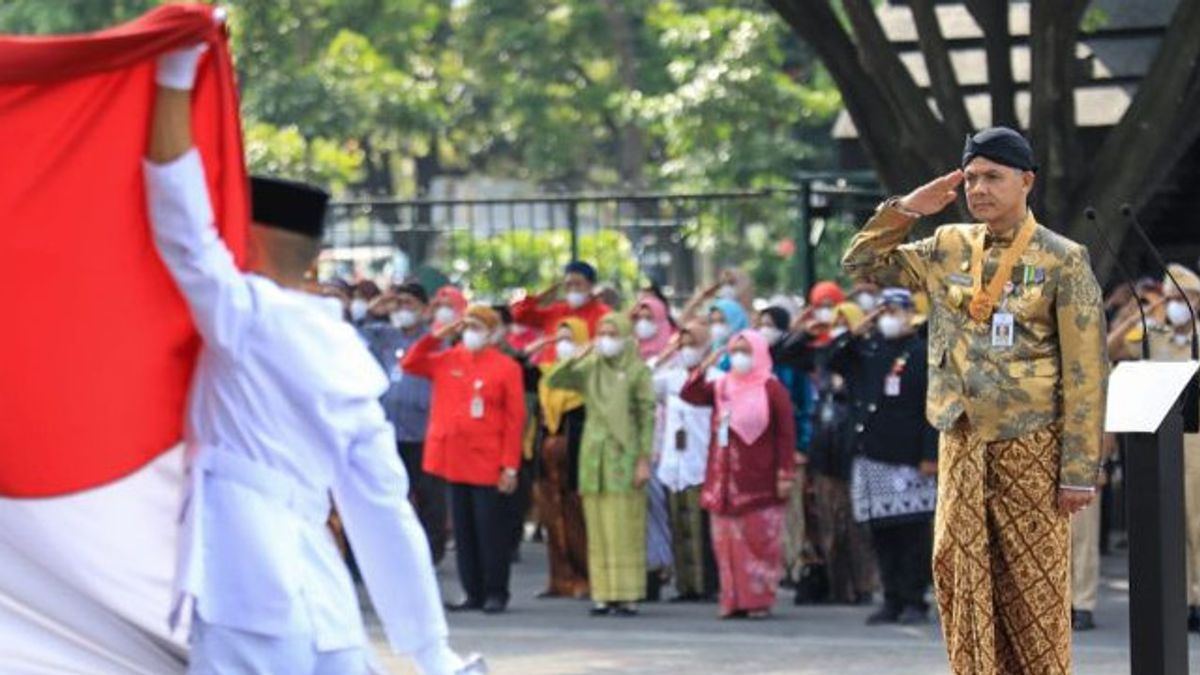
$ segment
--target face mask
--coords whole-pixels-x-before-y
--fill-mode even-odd
[[[411,310],[397,310],[390,315],[391,322],[393,326],[404,329],[409,328],[416,324],[417,320],[417,314]]]
[[[555,345],[557,359],[564,360],[573,357],[577,352],[575,343],[569,339],[559,339]]]
[[[907,326],[907,322],[900,317],[892,315],[882,315],[878,321],[878,328],[883,337],[887,339],[892,339],[900,336],[904,331]]]
[[[832,323],[834,318],[834,309],[827,307],[820,307],[814,311],[813,318],[817,323],[828,324]]]
[[[1173,326],[1181,326],[1185,325],[1192,320],[1191,314],[1186,303],[1181,300],[1172,300],[1167,303],[1166,310],[1167,319]]]
[[[476,352],[480,350],[486,345],[488,340],[487,335],[484,331],[476,329],[466,329],[462,335],[462,340],[463,344],[469,351]]]
[[[586,304],[588,298],[587,294],[581,291],[571,291],[566,294],[566,301],[569,306],[573,308],[578,308]]]
[[[596,345],[597,349],[602,356],[610,358],[617,356],[622,352],[624,346],[623,341],[619,338],[608,336],[602,336],[597,339]]]
[[[721,286],[718,292],[718,296],[723,299],[733,300],[737,298],[737,290],[732,284],[726,284]]]
[[[758,329],[758,332],[767,340],[768,344],[773,345],[777,344],[783,338],[783,331],[774,326],[763,326]]]
[[[360,321],[366,316],[368,308],[368,300],[357,298],[351,301],[349,310],[352,321]]]
[[[434,320],[440,324],[449,324],[454,322],[457,318],[456,312],[451,308],[447,306],[439,306],[434,314]]]
[[[658,327],[653,321],[645,319],[640,319],[635,323],[634,330],[637,337],[641,340],[648,340],[654,337],[658,332]]]
[[[877,303],[876,297],[872,294],[868,293],[860,293],[855,296],[855,303],[865,312],[870,312],[876,307]]]
[[[702,353],[697,347],[683,347],[680,351],[680,358],[684,367],[690,369],[696,367],[702,361]]]
[[[730,363],[731,367],[735,372],[743,375],[749,373],[753,366],[753,359],[752,355],[745,352],[735,352],[730,355]]]
[[[730,330],[727,324],[723,323],[713,323],[710,327],[711,339],[714,344],[721,344],[730,336]]]

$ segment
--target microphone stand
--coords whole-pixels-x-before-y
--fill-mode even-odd
[[[1152,242],[1136,215],[1131,205],[1127,202],[1120,206],[1119,210],[1137,233],[1145,246],[1149,250],[1155,261],[1163,270],[1188,307],[1192,321],[1191,360],[1200,362],[1200,333],[1197,328],[1197,315],[1190,299],[1171,271],[1161,254]],[[1186,388],[1183,412],[1185,433],[1195,433],[1200,430],[1200,372]]]
[[[1133,280],[1127,269],[1123,264],[1102,227],[1098,224],[1096,210],[1089,205],[1084,211],[1085,218],[1093,224],[1100,233],[1106,249],[1130,291],[1140,314],[1143,339],[1141,343],[1142,360],[1150,360],[1150,335],[1145,311]]]

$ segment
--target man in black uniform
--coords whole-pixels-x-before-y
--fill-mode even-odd
[[[885,605],[869,617],[868,624],[902,623],[913,624],[926,622],[928,609],[925,596],[931,582],[932,522],[936,502],[937,432],[926,422],[927,356],[926,340],[912,327],[914,304],[909,290],[891,287],[882,293],[880,307],[853,333],[835,342],[831,367],[845,378],[850,404],[847,439],[853,459],[851,493],[855,521],[869,524],[884,588]]]

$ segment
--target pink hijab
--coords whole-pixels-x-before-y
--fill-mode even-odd
[[[747,444],[754,444],[766,430],[770,422],[770,408],[765,384],[773,377],[772,370],[773,364],[768,343],[757,330],[743,330],[733,336],[727,344],[732,345],[742,338],[750,344],[753,363],[751,370],[744,375],[732,370],[716,384],[716,412],[718,416],[724,415],[727,410],[730,414],[730,428]]]
[[[642,293],[639,298],[634,310],[634,315],[643,308],[648,309],[658,329],[657,333],[651,338],[647,340],[638,340],[639,353],[642,359],[648,359],[657,355],[664,351],[675,333],[668,317],[668,309],[661,299],[651,293]]]

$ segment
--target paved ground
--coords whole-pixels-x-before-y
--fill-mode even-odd
[[[937,625],[922,627],[866,627],[863,622],[870,609],[858,607],[794,607],[789,596],[781,596],[774,618],[761,622],[716,620],[716,605],[645,604],[642,615],[635,618],[589,618],[584,601],[534,599],[545,580],[545,559],[540,544],[525,544],[523,561],[513,567],[513,602],[508,613],[495,617],[478,614],[451,616],[452,644],[462,652],[480,651],[487,657],[492,673],[530,675],[728,673],[842,675],[934,675],[948,672]],[[1128,674],[1128,597],[1123,556],[1105,557],[1097,631],[1077,635],[1075,646],[1076,672],[1088,675]],[[459,597],[450,554],[438,573],[449,598]],[[1200,672],[1200,636],[1190,635],[1190,653],[1193,672]],[[413,673],[400,659],[385,655],[380,658],[392,673]],[[384,655],[379,626],[373,626],[377,646]]]

